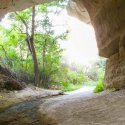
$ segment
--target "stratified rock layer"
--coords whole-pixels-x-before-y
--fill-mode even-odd
[[[112,56],[107,60],[105,78],[105,83],[107,88],[113,88],[120,89],[125,88],[125,49],[122,47],[121,46],[120,52],[115,54]]]

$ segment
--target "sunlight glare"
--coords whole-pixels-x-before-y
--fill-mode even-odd
[[[98,59],[98,51],[96,43],[95,35],[94,30],[92,26],[84,23],[75,18],[71,17],[68,18],[68,23],[71,29],[70,36],[69,35],[69,40],[65,42],[64,41],[61,45],[65,50],[63,54],[64,54],[64,56],[68,62],[69,64],[74,63],[82,65],[89,65],[89,63],[93,62]]]

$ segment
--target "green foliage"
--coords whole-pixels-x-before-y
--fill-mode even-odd
[[[66,92],[67,91],[73,91],[79,89],[84,85],[82,84],[75,84],[75,85],[71,83],[64,83],[61,85],[61,89]]]
[[[72,72],[74,71],[69,71],[68,74],[68,79],[71,83],[76,84],[82,83],[86,81],[86,77],[84,73],[82,72],[78,73],[80,72],[74,72],[76,71]]]
[[[72,91],[78,89],[83,86],[83,83],[87,81],[87,78],[83,72],[79,72],[73,71],[67,67],[61,66],[59,72],[56,72],[54,76],[52,77],[51,81],[52,85],[53,85],[62,90],[67,91]]]
[[[104,63],[103,61],[99,63],[94,64],[86,73],[82,71],[81,71],[81,67],[79,67],[80,70],[73,70],[74,66],[70,67],[61,65],[62,58],[62,54],[63,50],[60,47],[59,39],[60,40],[64,40],[68,38],[68,33],[69,33],[67,29],[63,32],[57,35],[56,30],[53,23],[52,18],[50,15],[55,14],[54,16],[60,14],[60,13],[67,3],[67,1],[59,2],[55,1],[51,3],[48,3],[36,6],[35,28],[34,39],[34,45],[38,62],[40,81],[40,82],[39,86],[42,87],[51,88],[51,86],[58,86],[56,87],[65,91],[72,91],[79,88],[84,85],[93,85],[85,82],[89,81],[88,80],[88,76],[90,80],[97,80],[98,78],[98,69],[103,69]],[[34,67],[32,57],[27,45],[26,38],[27,36],[26,31],[26,26],[24,25],[27,25],[28,31],[28,35],[31,36],[32,13],[33,12],[31,8],[20,12],[12,13],[9,15],[9,19],[11,23],[11,27],[9,29],[3,28],[5,27],[0,26],[0,59],[1,63],[11,70],[15,75],[16,73],[17,78],[31,83],[34,82]],[[102,83],[102,76],[100,76],[99,79],[97,88],[100,89],[96,91],[99,91],[103,88]]]
[[[38,60],[38,62],[40,77],[41,81],[40,86],[44,87],[48,87],[54,80],[55,74],[58,74],[61,66],[62,49],[60,47],[59,42],[60,38],[62,40],[66,39],[67,35],[67,31],[57,35],[55,35],[56,30],[53,27],[53,23],[52,18],[48,15],[52,14],[54,15],[59,14],[64,7],[65,6],[65,2],[60,2],[54,1],[56,2],[48,3],[36,6],[35,28],[34,40],[34,44]],[[32,9],[30,8],[19,12],[11,13],[8,18],[9,18],[11,25],[12,26],[8,29],[3,28],[5,27],[0,26],[0,31],[2,32],[0,35],[0,49],[1,51],[0,56],[2,64],[4,65],[17,75],[17,77],[22,79],[26,81],[33,82],[34,80],[34,69],[32,57],[29,51],[26,40],[27,34],[26,35],[26,30],[28,30],[28,35],[31,35],[32,14]]]
[[[103,70],[104,72],[106,59],[101,57],[98,57],[100,58],[93,63],[91,63],[91,65],[87,67],[85,67],[85,73],[88,77],[89,79],[93,81],[97,81],[100,73],[100,70]]]
[[[104,91],[104,71],[100,71],[99,78],[96,86],[94,90],[95,94],[96,93]]]
[[[84,86],[95,87],[97,84],[97,82],[89,81],[87,82],[86,82],[82,85]]]

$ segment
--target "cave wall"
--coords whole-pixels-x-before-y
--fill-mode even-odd
[[[106,86],[111,87],[121,88],[125,86],[125,70],[124,72],[125,66],[124,67],[125,61],[125,1],[123,0],[70,0],[69,5],[67,9],[70,15],[77,17],[81,20],[87,23],[92,24],[95,30],[96,38],[100,56],[108,58],[106,66],[106,70],[105,79]],[[52,0],[1,0],[0,7],[0,21],[6,13],[14,11],[19,10],[25,9],[31,6],[42,3],[54,1]]]
[[[119,51],[111,56],[107,61],[106,63],[105,82],[107,88],[113,88],[120,89],[125,88],[125,45],[124,47],[125,41],[125,35],[124,38],[123,36],[119,42]]]
[[[99,50],[99,54],[100,56],[108,58],[106,65],[105,80],[106,87],[111,88],[115,88],[117,89],[125,87],[125,1],[123,0],[72,0],[69,5],[69,11],[68,9],[70,15],[77,17],[81,20],[85,22],[91,22],[95,30],[96,39],[97,41],[97,45]],[[89,18],[86,16],[81,16],[86,14],[88,13]]]
[[[19,11],[27,8],[35,5],[44,3],[49,2],[55,1],[53,0],[0,0],[0,21],[4,16],[4,15],[8,13],[8,12]]]

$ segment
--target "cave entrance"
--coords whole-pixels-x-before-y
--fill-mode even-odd
[[[104,60],[98,56],[98,52],[93,28],[90,24],[86,24],[68,15],[65,6],[66,8],[67,2],[51,2],[53,3],[48,3],[40,5],[18,12],[11,13],[7,15],[2,21],[0,26],[1,34],[0,47],[1,51],[0,55],[1,59],[1,65],[5,67],[11,71],[14,76],[18,81],[22,81],[26,83],[31,83],[39,87],[44,87],[48,89],[61,89],[65,91],[73,91],[80,88],[83,88],[83,86],[86,86],[85,90],[89,89],[86,87],[94,88],[96,85],[98,80],[100,80],[101,86],[103,90],[102,82],[104,77],[105,58]],[[81,92],[84,89],[80,89]]]

